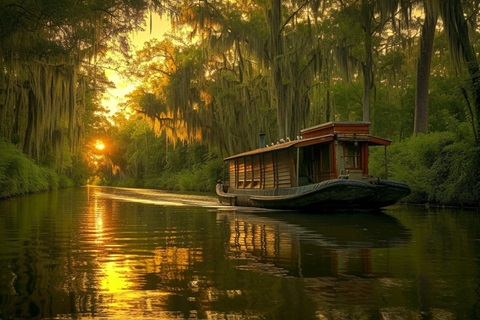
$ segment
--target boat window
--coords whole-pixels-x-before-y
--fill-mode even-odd
[[[361,149],[358,143],[350,142],[346,142],[344,146],[345,162],[345,168],[361,168]]]

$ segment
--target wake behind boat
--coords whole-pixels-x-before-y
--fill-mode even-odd
[[[215,190],[222,205],[257,207],[273,209],[317,210],[376,209],[388,206],[396,203],[410,193],[410,189],[405,183],[370,177],[368,171],[368,146],[389,146],[391,141],[369,135],[369,122],[330,122],[302,130],[302,138],[269,146],[262,146],[258,149],[239,154],[226,158],[229,170],[229,182],[219,182]]]

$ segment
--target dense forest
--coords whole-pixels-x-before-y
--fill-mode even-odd
[[[370,159],[371,173],[407,182],[413,190],[407,201],[414,203],[478,206],[480,202],[480,69],[477,52],[479,48],[479,2],[460,0],[390,0],[241,0],[237,1],[117,0],[2,0],[0,7],[0,198],[75,184],[95,183],[199,191],[213,191],[215,181],[222,176],[222,157],[256,147],[259,133],[265,133],[269,143],[298,135],[301,129],[328,121],[369,121],[372,134],[392,139],[387,170],[382,166],[383,154],[372,151]],[[108,117],[102,104],[107,90],[115,86],[106,75],[106,70],[114,70],[138,85],[118,106],[118,113]],[[153,35],[142,48],[132,49],[129,35],[145,28]],[[156,29],[155,15],[171,21],[171,32]]]

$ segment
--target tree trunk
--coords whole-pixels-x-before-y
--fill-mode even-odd
[[[418,59],[417,64],[417,78],[415,104],[414,127],[414,134],[424,133],[428,133],[428,111],[429,89],[429,83],[435,31],[438,16],[433,11],[429,5],[425,3],[425,19],[421,34]]]
[[[281,64],[283,53],[283,49],[282,40],[280,32],[281,14],[281,0],[271,0],[271,8],[268,12],[269,25],[270,29],[271,68],[272,76],[272,88],[273,94],[272,99],[277,111],[277,124],[279,137],[285,137],[287,128],[286,129],[287,124],[283,83],[282,78],[282,68]]]
[[[372,7],[369,0],[362,0],[362,10],[363,24],[365,39],[364,43],[365,55],[365,61],[363,65],[363,78],[364,82],[363,93],[363,121],[370,121],[370,113],[371,91],[374,86],[373,67],[372,42],[372,22],[371,18],[372,12]]]

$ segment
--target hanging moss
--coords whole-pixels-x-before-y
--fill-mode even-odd
[[[0,102],[3,106],[0,121],[2,128],[2,135],[10,140],[16,137],[19,148],[37,161],[61,159],[63,151],[74,153],[78,145],[79,132],[83,108],[83,104],[77,104],[78,97],[84,96],[84,92],[79,92],[78,88],[84,89],[84,86],[78,86],[78,68],[68,59],[25,59],[16,54],[12,54],[10,60],[5,63],[4,89],[0,93]],[[53,167],[61,168],[58,163],[54,163]],[[64,141],[68,141],[66,151]],[[53,152],[53,158],[48,154]]]

